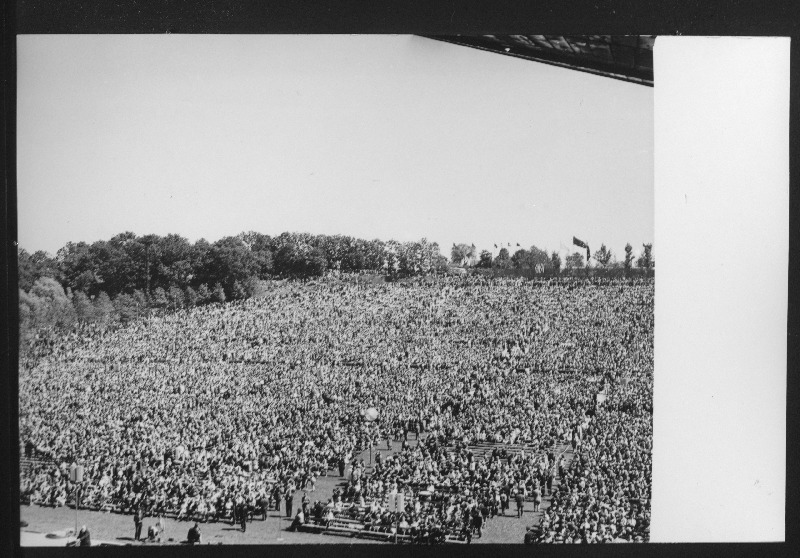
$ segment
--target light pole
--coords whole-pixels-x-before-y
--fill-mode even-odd
[[[147,241],[149,242],[145,242],[146,252],[146,291],[149,298],[150,295],[150,286],[149,263],[149,250],[151,242]]]
[[[75,485],[75,530],[74,532],[77,539],[78,532],[78,517],[80,489],[80,483],[83,482],[83,474],[84,470],[83,466],[73,463],[70,469],[70,479]]]
[[[277,523],[276,540],[280,542],[284,540],[281,535],[281,527],[280,529],[281,521],[281,510],[280,503],[281,505],[280,499],[276,499]],[[272,483],[272,482],[276,483],[279,481],[276,479],[267,479],[267,482]]]
[[[150,284],[149,261],[149,249],[152,243],[151,239],[146,240],[142,240],[145,246],[145,259],[146,267],[145,265],[146,279],[146,288],[147,310],[148,326],[150,326],[150,303],[151,299]]]
[[[396,527],[394,540],[395,544],[397,543],[399,530],[400,517],[404,510],[405,507],[404,502],[404,492],[398,492],[395,496],[393,504],[394,504],[394,509],[396,520]]]
[[[369,407],[363,412],[364,420],[369,424],[374,424],[378,417],[378,410],[374,407]],[[372,449],[373,443],[372,436],[372,432],[369,432],[369,445],[370,467],[372,467]]]

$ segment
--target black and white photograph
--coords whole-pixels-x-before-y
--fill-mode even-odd
[[[655,98],[659,92],[655,35],[20,35],[17,39],[17,188],[19,312],[18,418],[20,546],[358,545],[602,544],[651,542],[656,364],[656,291]]]

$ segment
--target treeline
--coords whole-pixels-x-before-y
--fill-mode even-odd
[[[329,271],[380,273],[392,278],[442,271],[447,268],[447,259],[441,255],[438,245],[423,238],[417,242],[367,240],[339,235],[314,235],[303,233],[284,233],[275,237],[255,232],[246,232],[210,243],[203,239],[193,243],[176,234],[138,236],[129,231],[91,244],[84,242],[68,243],[53,256],[41,251],[30,254],[23,249],[18,249],[21,327],[23,332],[72,325],[76,322],[102,325],[133,320],[151,310],[175,310],[210,303],[249,298],[264,291],[264,281],[271,278],[320,276]]]
[[[246,232],[210,243],[203,239],[193,243],[177,234],[136,236],[132,231],[92,243],[68,243],[52,256],[40,250],[32,254],[18,248],[20,331],[24,342],[40,333],[82,325],[102,328],[131,321],[154,312],[174,311],[211,303],[250,298],[266,292],[268,279],[315,277],[329,272],[366,273],[392,280],[448,271],[449,265],[437,244],[424,238],[416,242],[368,240],[339,235],[315,235],[304,233],[284,233],[275,237],[255,232]],[[597,265],[590,270],[579,251],[569,255],[564,263],[556,252],[549,254],[535,246],[517,249],[512,255],[504,246],[495,257],[487,249],[478,254],[474,245],[454,244],[451,253],[451,263],[500,276],[600,275],[600,271],[633,276],[634,263],[639,271],[653,272],[652,245],[646,243],[641,256],[634,262],[631,246],[626,246],[624,259],[620,261],[603,245],[594,255]]]
[[[451,250],[451,260],[454,264],[494,270],[500,275],[506,275],[508,270],[527,271],[538,274],[557,275],[564,273],[582,275],[589,273],[589,262],[584,260],[583,252],[576,251],[566,256],[565,262],[555,250],[549,254],[544,250],[532,245],[529,249],[522,248],[517,243],[517,249],[512,255],[507,247],[501,247],[496,257],[488,250],[482,250],[478,256],[475,245],[454,244]],[[632,246],[626,243],[623,260],[618,260],[613,252],[603,244],[593,255],[596,264],[590,274],[623,276],[627,273],[632,274],[649,273],[655,268],[651,242],[643,245],[641,255],[634,259]]]

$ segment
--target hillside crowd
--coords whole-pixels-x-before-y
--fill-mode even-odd
[[[653,285],[652,279],[545,281],[452,277],[414,283],[360,284],[337,279],[275,282],[265,297],[184,310],[108,331],[95,327],[78,328],[57,341],[41,339],[21,362],[19,414],[21,454],[45,458],[38,465],[22,469],[21,494],[24,501],[64,506],[74,498],[68,467],[75,461],[86,467],[80,506],[131,513],[166,514],[189,520],[237,520],[283,508],[293,516],[295,491],[313,491],[318,477],[337,470],[349,483],[328,502],[302,502],[302,522],[338,515],[356,517],[368,528],[392,530],[437,539],[441,532],[480,536],[481,526],[499,514],[514,513],[520,499],[554,495],[537,534],[540,542],[594,542],[648,539],[652,431]],[[368,446],[378,450],[390,440],[405,440],[410,432],[423,442],[386,458],[369,469],[356,456]],[[467,446],[480,442],[523,444],[528,450],[476,460]],[[405,509],[393,514],[388,503],[398,493],[406,493]],[[566,467],[558,447],[573,446],[575,458]],[[376,422],[364,421],[363,411],[372,406],[380,412]],[[600,391],[608,394],[604,404],[595,402]]]

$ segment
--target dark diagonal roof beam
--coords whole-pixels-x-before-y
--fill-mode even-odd
[[[429,36],[429,38],[557,66],[653,87],[653,74],[652,53],[655,36],[621,36],[599,35],[573,36],[539,35],[497,35],[467,36],[456,35],[452,36]]]

